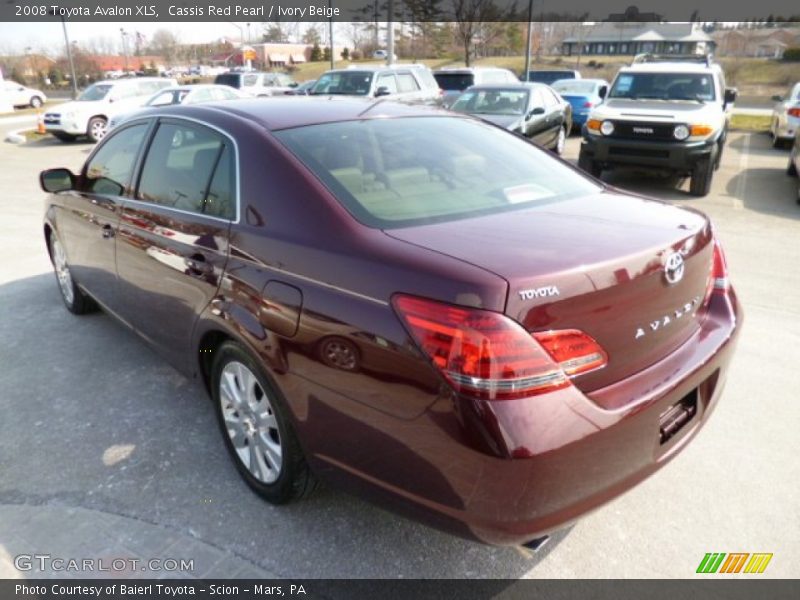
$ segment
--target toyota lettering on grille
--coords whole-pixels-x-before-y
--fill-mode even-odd
[[[635,125],[632,129],[634,133],[641,134],[648,134],[652,135],[654,133],[654,129],[653,128],[645,127],[635,127]]]

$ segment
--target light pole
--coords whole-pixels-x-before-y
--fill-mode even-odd
[[[334,51],[333,20],[332,16],[329,19],[329,35],[330,57],[330,68],[332,71],[335,67],[335,58]],[[332,0],[328,0],[328,6],[329,10],[328,12],[332,15]]]
[[[67,31],[65,20],[63,13],[59,14],[62,24],[63,33],[65,42],[66,51],[70,68],[70,72],[72,85],[72,98],[73,100],[77,98],[78,91],[77,86],[77,81],[72,53],[71,46]],[[50,14],[55,16],[55,12],[51,9]]]
[[[251,66],[250,60],[245,61],[244,54],[245,47],[244,28],[236,23],[228,21],[229,24],[239,29],[240,33],[240,38],[241,42],[240,47],[240,54],[242,62],[242,66],[245,67],[250,68]]]
[[[387,65],[392,66],[394,63],[394,36],[393,13],[393,0],[388,0],[388,11],[387,34]]]
[[[532,22],[533,0],[529,0],[528,7],[527,39],[525,58],[525,81],[529,82],[530,62],[530,56],[532,36]]]
[[[122,46],[124,58],[125,71],[125,75],[127,75],[129,70],[128,56],[127,47],[127,32],[125,32],[124,28],[120,28],[120,32],[122,40]]]

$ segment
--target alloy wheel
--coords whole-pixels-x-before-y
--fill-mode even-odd
[[[252,476],[262,483],[274,483],[280,475],[283,459],[282,442],[275,413],[270,399],[254,373],[242,363],[234,360],[230,362],[223,368],[219,382],[219,399],[226,429],[238,458]]]
[[[91,129],[91,135],[92,139],[99,141],[103,139],[107,132],[107,123],[99,119],[92,122]]]
[[[70,305],[74,303],[74,289],[71,275],[63,248],[57,238],[54,238],[52,243],[53,257],[53,261],[60,289],[66,303]]]
[[[325,362],[331,366],[344,370],[351,371],[356,369],[358,364],[358,358],[355,350],[352,345],[346,342],[338,340],[328,340],[323,347],[323,354]]]

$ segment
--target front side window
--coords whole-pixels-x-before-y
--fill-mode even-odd
[[[600,187],[523,138],[475,120],[452,117],[409,117],[405,118],[363,120],[308,126],[277,131],[275,135],[325,184],[352,215],[367,226],[386,229],[452,220],[521,209],[566,200],[599,191]]]
[[[242,85],[245,87],[251,87],[257,85],[259,77],[255,74],[250,74],[242,76]]]
[[[119,131],[105,141],[86,165],[80,188],[85,192],[105,195],[120,196],[128,191],[135,162],[147,128],[146,124],[138,124]]]
[[[160,205],[186,211],[229,219],[235,214],[234,196],[233,159],[232,153],[228,147],[230,143],[218,134],[202,127],[165,122],[160,124],[152,140],[142,171],[137,195],[138,199]]]
[[[386,88],[389,94],[395,94],[398,90],[397,85],[397,81],[395,76],[392,72],[391,74],[384,74],[379,76],[376,85],[376,90],[380,88]]]
[[[619,73],[612,87],[610,94],[611,98],[673,100],[712,101],[715,97],[713,78],[710,74],[700,73],[629,73]]]
[[[79,101],[98,101],[104,99],[111,89],[113,87],[109,84],[94,84],[87,88],[77,99]]]
[[[468,90],[462,94],[452,106],[453,111],[474,114],[519,115],[524,113],[527,105],[528,95],[528,90]]]
[[[335,94],[350,95],[369,95],[374,73],[365,71],[345,71],[343,72],[331,72],[323,74],[319,79],[313,89],[312,94],[337,95]]]

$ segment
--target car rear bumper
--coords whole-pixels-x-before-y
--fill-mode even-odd
[[[500,402],[481,402],[459,397],[443,388],[434,404],[417,419],[403,420],[376,412],[322,386],[303,381],[305,400],[297,424],[300,430],[324,416],[326,437],[307,431],[301,437],[313,467],[323,479],[333,480],[396,510],[462,537],[500,545],[520,544],[564,528],[578,518],[612,500],[666,464],[693,439],[718,404],[736,342],[741,316],[734,292],[728,296],[714,295],[700,330],[671,355],[635,375],[587,395],[573,387],[532,399]],[[695,412],[674,435],[662,443],[659,431],[671,409],[681,403],[695,405]],[[347,438],[329,439],[335,431],[347,431]]]
[[[645,166],[682,171],[690,171],[698,161],[709,156],[717,142],[715,137],[705,140],[693,142],[664,142],[642,141],[592,135],[584,133],[580,154],[590,156],[593,160],[606,166],[620,165]]]
[[[788,116],[785,122],[781,123],[779,122],[775,132],[776,137],[786,140],[793,140],[797,132],[800,131],[800,118]]]

